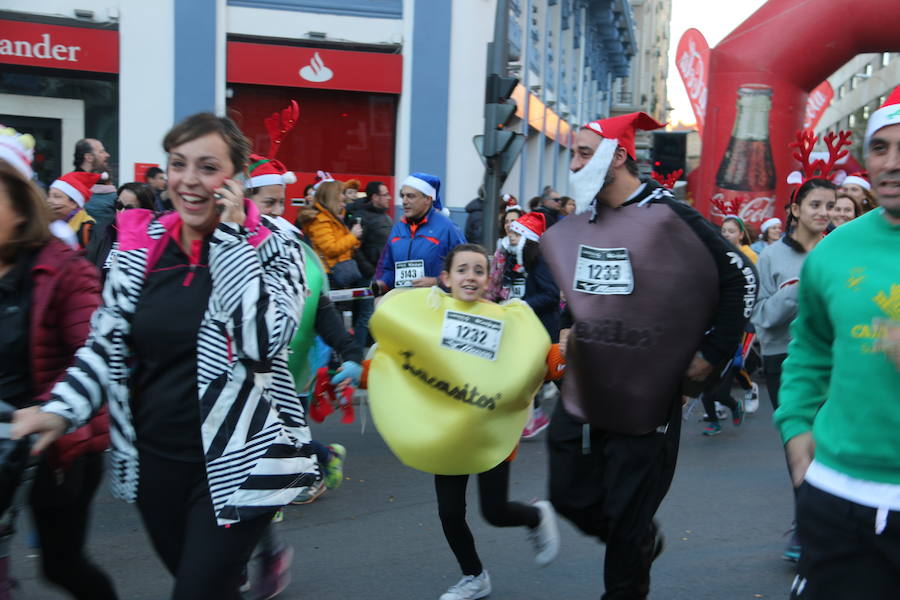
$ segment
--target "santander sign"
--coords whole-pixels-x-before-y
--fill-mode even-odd
[[[114,73],[118,72],[118,60],[119,56],[118,31],[110,29],[95,29],[6,20],[0,19],[0,63],[51,68]]]
[[[51,36],[48,32],[41,35],[41,41],[34,43],[24,40],[0,39],[0,55],[5,55],[21,57],[33,57],[46,60],[77,62],[77,53],[81,50],[81,46],[51,43]]]
[[[316,83],[325,82],[331,80],[334,75],[333,71],[325,65],[318,52],[315,53],[309,64],[303,67],[299,71],[300,77],[308,81]]]

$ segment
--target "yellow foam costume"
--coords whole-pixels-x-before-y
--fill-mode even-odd
[[[375,425],[395,455],[407,466],[431,473],[450,475],[479,473],[491,469],[508,457],[516,446],[527,419],[532,398],[544,379],[550,339],[539,320],[527,305],[517,300],[503,305],[486,302],[463,303],[435,288],[392,292],[379,305],[368,325],[377,344],[368,375],[368,389]]]

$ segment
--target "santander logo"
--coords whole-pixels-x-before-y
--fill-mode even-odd
[[[303,67],[299,70],[300,77],[308,81],[318,83],[329,81],[334,75],[333,71],[325,65],[318,52],[315,52],[310,64]]]

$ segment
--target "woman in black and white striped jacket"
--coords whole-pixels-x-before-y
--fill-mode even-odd
[[[38,409],[26,409],[17,413],[14,434],[41,433],[37,449],[89,419],[105,403],[109,403],[113,493],[137,504],[156,552],[176,579],[172,599],[238,599],[241,570],[273,513],[320,477],[303,411],[286,368],[286,347],[295,331],[306,292],[302,255],[295,240],[266,228],[254,204],[244,199],[242,186],[231,178],[245,168],[250,145],[231,120],[206,113],[189,117],[170,131],[162,144],[169,155],[169,189],[176,211],[157,219],[149,210],[124,211],[118,216],[119,246],[104,289],[104,304],[93,316],[91,334],[64,381],[54,388],[53,399]]]

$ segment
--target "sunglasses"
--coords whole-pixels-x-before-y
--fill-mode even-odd
[[[137,208],[137,207],[129,205],[126,205],[121,202],[117,200],[116,200],[114,204],[115,210],[118,211],[126,210],[130,209]]]

